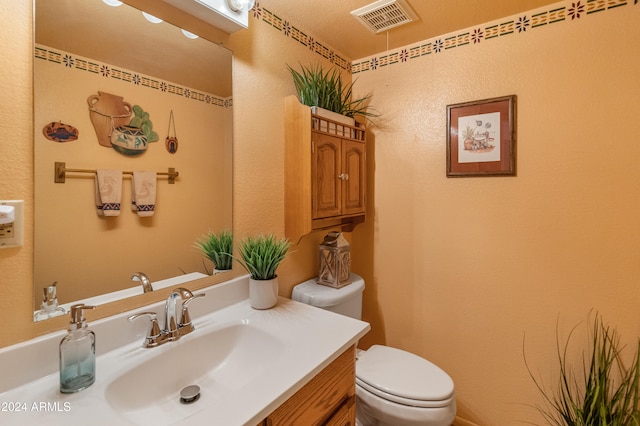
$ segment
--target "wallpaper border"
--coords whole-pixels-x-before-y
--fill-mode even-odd
[[[452,49],[464,46],[476,45],[506,36],[520,35],[545,26],[561,23],[570,23],[583,22],[583,18],[596,13],[608,11],[630,5],[637,5],[640,0],[580,0],[555,3],[545,8],[541,8],[508,17],[448,34],[439,36],[417,43],[357,60],[352,63],[352,73],[355,74],[374,70],[392,65],[401,64],[431,55],[442,54]]]
[[[304,46],[338,67],[354,74],[371,71],[388,66],[406,63],[413,60],[431,55],[440,54],[458,47],[474,45],[502,37],[523,34],[545,26],[566,22],[583,22],[582,18],[596,13],[608,11],[630,5],[636,6],[640,0],[579,0],[560,2],[526,12],[440,36],[360,59],[350,60],[310,35],[303,29],[257,2],[251,12],[251,16],[259,22],[269,25],[283,35]]]
[[[42,60],[62,66],[70,70],[83,71],[94,75],[98,78],[110,78],[154,90],[158,90],[167,94],[181,96],[191,100],[225,108],[233,106],[232,98],[224,98],[202,91],[197,90],[123,68],[49,47],[44,45],[36,44],[34,50],[34,56],[36,60]]]

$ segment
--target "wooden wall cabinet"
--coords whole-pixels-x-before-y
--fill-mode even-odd
[[[331,426],[355,426],[356,411],[355,406],[355,346],[352,346],[324,369],[303,387],[267,417],[259,426],[312,426],[316,425]]]
[[[343,231],[351,231],[355,225],[364,221],[366,212],[366,151],[365,128],[361,126],[350,126],[313,114],[310,107],[300,104],[295,96],[285,98],[285,236],[295,243],[303,236],[313,231],[339,228]]]

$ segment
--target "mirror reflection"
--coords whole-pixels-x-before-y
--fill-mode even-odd
[[[210,231],[219,232],[232,229],[232,152],[231,51],[200,38],[187,38],[181,30],[165,22],[153,23],[138,10],[124,4],[114,8],[101,0],[37,0],[35,6],[34,113],[35,225],[34,310],[39,310],[44,299],[53,292],[61,305],[113,292],[142,294],[141,280],[131,280],[134,273],[143,272],[153,284],[169,279],[169,285],[213,273],[213,265],[193,246],[196,240]],[[55,163],[67,169],[62,182],[56,183]],[[178,173],[173,183],[171,169]]]

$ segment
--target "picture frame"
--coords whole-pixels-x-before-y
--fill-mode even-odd
[[[447,105],[447,158],[446,171],[447,177],[498,176],[516,176],[516,95],[511,95],[449,105]]]

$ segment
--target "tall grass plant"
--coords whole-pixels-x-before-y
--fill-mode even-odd
[[[380,115],[375,109],[368,105],[371,93],[356,99],[353,94],[353,85],[355,81],[347,84],[343,83],[339,70],[334,68],[325,71],[320,65],[307,67],[300,65],[301,70],[299,71],[288,65],[287,66],[293,78],[298,100],[304,105],[320,107],[350,117],[360,116],[367,117],[376,117]]]
[[[640,384],[640,338],[637,344],[636,350],[628,367],[624,363],[622,353],[623,348],[616,330],[605,324],[600,316],[596,315],[590,331],[590,346],[583,353],[581,366],[573,367],[569,361],[570,341],[577,326],[572,329],[562,346],[556,329],[557,359],[559,366],[559,379],[555,387],[549,390],[544,387],[541,381],[534,376],[525,360],[528,371],[536,386],[543,396],[544,403],[535,406],[548,425],[565,426],[640,426],[639,398]]]

